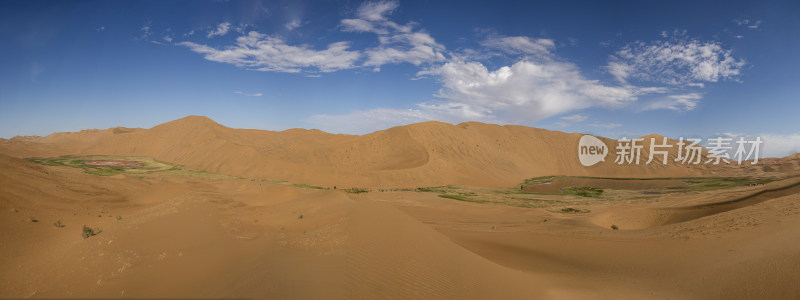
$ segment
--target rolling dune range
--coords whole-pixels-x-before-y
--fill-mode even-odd
[[[0,297],[231,297],[309,299],[487,299],[562,299],[613,298],[708,299],[797,298],[800,294],[796,270],[800,265],[800,177],[800,156],[764,160],[755,166],[617,165],[608,162],[584,168],[577,159],[577,142],[581,135],[519,126],[502,126],[470,122],[456,125],[432,122],[397,127],[361,136],[330,134],[315,130],[294,129],[280,132],[226,128],[205,117],[192,116],[147,129],[116,128],[0,140]],[[742,177],[770,179],[763,184],[671,191],[607,190],[602,198],[521,194],[528,206],[512,205],[500,199],[528,178],[555,175],[630,178]],[[38,164],[24,158],[97,155],[150,157],[162,161],[219,176],[158,172],[142,176],[127,174],[96,176],[76,168]],[[83,224],[103,231],[85,239],[79,236]],[[415,192],[415,188],[453,185],[442,192]],[[569,215],[559,209],[576,206],[589,212]],[[443,193],[482,201],[459,201],[438,196]],[[342,188],[369,188],[367,193],[346,193]],[[304,188],[292,184],[325,187],[329,189]],[[602,139],[613,149],[614,140]],[[64,227],[52,226],[59,219]]]

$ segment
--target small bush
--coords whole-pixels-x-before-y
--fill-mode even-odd
[[[611,225],[611,229],[616,230],[620,229],[617,227],[619,226],[614,225]]]
[[[29,216],[28,219],[30,222],[38,222],[38,220],[32,216]]]
[[[93,229],[85,225],[83,226],[82,235],[83,239],[96,235],[102,232],[102,230],[98,228]]]
[[[302,219],[305,217],[302,215],[303,214],[299,215],[298,219]]]
[[[61,223],[61,220],[57,220],[54,224],[54,226],[60,228],[65,226]]]
[[[116,218],[116,220],[120,220],[123,218],[119,215],[117,215]]]

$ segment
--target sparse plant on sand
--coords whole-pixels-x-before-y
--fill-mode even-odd
[[[116,217],[116,221],[117,219],[118,221],[122,219],[123,218],[119,215],[117,215]]]
[[[28,219],[28,221],[33,222],[38,222],[38,220],[32,216],[29,216]]]
[[[616,230],[617,230],[620,228],[616,225],[611,225],[611,229]]]
[[[298,219],[302,219],[305,217],[302,215],[303,214],[299,215]]]
[[[347,188],[349,189],[344,189],[345,192],[350,193],[358,194],[361,193],[365,193],[369,192],[369,189],[363,188]]]
[[[61,223],[61,220],[57,220],[54,224],[54,226],[60,228],[65,226]]]
[[[83,226],[82,235],[83,239],[96,235],[102,232],[102,230],[98,228],[93,229],[85,225]]]

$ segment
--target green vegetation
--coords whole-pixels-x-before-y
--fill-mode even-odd
[[[562,189],[566,194],[571,194],[583,197],[599,197],[603,194],[603,189],[591,187],[566,187]]]
[[[261,179],[262,182],[279,183],[284,183],[288,181],[285,180],[277,180],[265,179]]]
[[[93,229],[85,225],[83,226],[82,235],[83,239],[96,235],[102,232],[102,230],[98,228]]]
[[[61,223],[61,220],[57,220],[54,224],[54,226],[60,228],[65,226]]]
[[[345,192],[350,193],[357,194],[362,193],[366,193],[370,191],[369,189],[363,188],[347,188],[349,189],[344,189]]]
[[[446,186],[428,187],[419,187],[414,191],[421,192],[427,192],[442,193],[446,193],[450,190],[455,189],[457,189],[457,187],[450,185]]]
[[[328,188],[320,186],[316,186],[305,184],[292,184],[294,187],[310,189],[320,189],[327,190]]]
[[[450,199],[467,202],[481,203],[485,203],[488,201],[482,200],[469,198],[469,197],[462,195],[444,194],[442,194],[437,196]]]
[[[27,160],[44,165],[53,166],[62,166],[82,169],[86,173],[101,176],[111,176],[119,174],[125,174],[141,178],[146,178],[159,175],[175,177],[197,177],[205,179],[245,179],[240,177],[199,170],[189,169],[183,166],[156,160],[149,157],[121,156],[112,156],[94,155],[92,156],[65,156],[49,158],[28,158]],[[141,164],[140,166],[105,166],[87,165],[86,162],[96,162],[99,161],[118,161],[133,162]],[[286,181],[266,180],[262,180],[270,182],[284,182]]]
[[[611,225],[611,229],[616,230],[620,229],[617,227],[619,226],[614,225]]]

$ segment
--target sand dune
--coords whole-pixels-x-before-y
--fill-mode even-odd
[[[800,156],[767,160],[756,166],[687,167],[681,164],[620,166],[607,163],[583,168],[576,157],[579,135],[519,126],[502,126],[470,122],[457,125],[431,122],[401,126],[361,136],[330,134],[316,130],[293,129],[281,132],[227,128],[204,117],[189,117],[146,129],[113,128],[0,141],[0,293],[0,297],[90,298],[95,297],[241,297],[268,299],[738,299],[800,297],[797,270],[800,265],[800,176]],[[607,192],[597,198],[551,192],[531,195],[515,188],[526,178],[546,175],[621,177],[751,176],[740,181],[713,181],[707,186],[674,179],[645,183],[595,179]],[[124,172],[111,176],[92,175],[72,166],[38,164],[22,158],[97,154],[147,157],[184,166],[151,173]],[[457,184],[430,192],[377,190],[392,187],[412,188]],[[341,191],[347,187],[372,187],[370,192],[357,194]],[[82,239],[83,225],[103,232]],[[561,176],[559,181],[581,184],[585,179]],[[316,189],[299,183],[340,188]],[[580,213],[563,213],[566,206]]]
[[[611,162],[590,167],[581,166],[577,158],[577,142],[581,135],[519,126],[502,126],[472,122],[455,125],[438,122],[428,122],[397,127],[361,136],[334,135],[315,130],[289,130],[281,132],[233,129],[222,126],[205,117],[192,116],[170,122],[145,130],[131,130],[121,134],[115,129],[86,131],[77,133],[59,133],[29,142],[49,145],[66,154],[97,154],[147,156],[162,160],[183,164],[192,168],[241,176],[286,180],[324,186],[367,187],[413,187],[452,184],[501,187],[511,186],[531,177],[549,175],[571,175],[625,177],[681,177],[701,174],[701,168],[692,168],[672,162],[666,166],[659,164],[617,166]],[[13,156],[27,152],[15,150],[23,146],[11,145],[7,142],[1,146]],[[614,148],[615,140],[604,139],[610,150]],[[649,144],[643,151],[645,160],[648,153]]]

